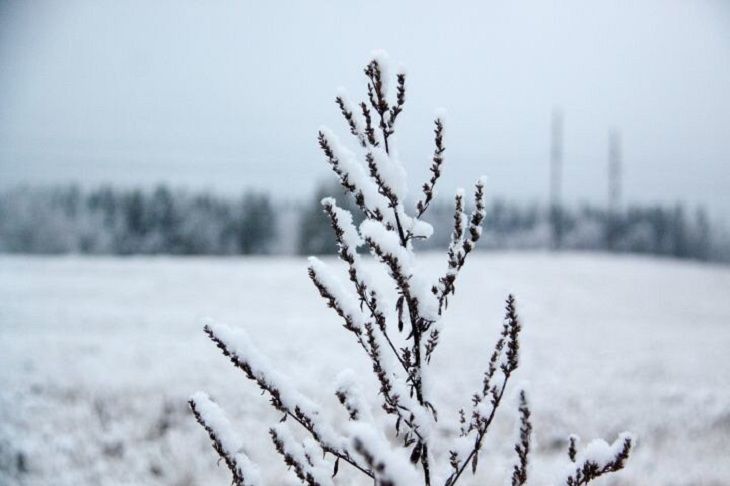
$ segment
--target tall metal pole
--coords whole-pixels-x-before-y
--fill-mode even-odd
[[[608,197],[609,203],[609,211],[615,215],[620,209],[621,189],[621,170],[622,172],[621,159],[620,134],[617,129],[611,129],[609,135],[609,193]]]
[[[615,250],[616,246],[618,233],[621,202],[621,187],[622,169],[620,135],[617,129],[610,129],[609,134],[608,161],[608,210],[607,245],[609,250]]]
[[[562,113],[559,109],[555,109],[552,114],[551,127],[550,170],[550,222],[552,233],[552,239],[551,243],[553,249],[558,249],[562,247],[563,227],[562,202],[562,176],[563,154],[563,120]]]

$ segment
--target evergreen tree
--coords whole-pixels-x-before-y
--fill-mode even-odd
[[[241,205],[241,218],[238,233],[238,240],[240,252],[244,254],[262,254],[269,253],[270,244],[275,235],[274,231],[275,227],[276,215],[268,196],[264,194],[248,193],[244,196]]]

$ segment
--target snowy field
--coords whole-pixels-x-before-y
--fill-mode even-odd
[[[286,484],[288,475],[269,443],[265,428],[279,420],[253,385],[221,355],[200,330],[205,315],[246,329],[277,366],[340,421],[344,416],[332,393],[332,383],[340,368],[351,367],[369,380],[368,362],[307,279],[304,259],[52,258],[1,257],[0,262],[0,484],[107,485],[125,484],[226,485],[231,479],[187,409],[186,398],[202,388],[220,402],[238,426],[247,451],[262,464],[270,484]],[[600,484],[651,485],[730,485],[730,268],[652,259],[573,254],[554,256],[537,253],[489,253],[474,256],[461,275],[445,321],[446,328],[434,361],[442,414],[468,404],[496,338],[505,296],[514,291],[524,323],[523,362],[515,380],[529,381],[537,443],[533,484],[549,484],[551,471],[564,459],[565,438],[574,431],[585,440],[598,436],[613,440],[618,432],[629,430],[638,435],[638,446],[625,471]],[[512,447],[514,415],[511,400],[501,408],[475,479],[470,476],[464,484],[502,484]],[[357,477],[343,470],[338,477],[344,485]],[[441,266],[443,257],[433,255],[425,259]]]

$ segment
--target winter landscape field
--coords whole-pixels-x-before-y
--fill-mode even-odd
[[[0,486],[730,486],[730,2],[580,0],[344,2],[145,0],[0,1]]]
[[[105,485],[120,484],[225,485],[231,478],[211,448],[205,432],[193,421],[185,400],[202,388],[226,408],[244,440],[244,449],[261,465],[268,484],[288,484],[292,478],[273,451],[266,429],[280,419],[250,382],[224,358],[201,330],[205,316],[245,328],[277,367],[340,423],[347,418],[332,392],[334,377],[345,367],[353,368],[364,381],[372,380],[368,362],[308,281],[304,259],[230,258],[148,258],[12,257],[0,257],[0,485]],[[552,473],[565,461],[566,437],[574,431],[586,441],[599,436],[611,441],[625,429],[637,434],[637,447],[625,470],[595,484],[648,485],[730,485],[730,268],[659,259],[581,254],[515,253],[481,253],[466,266],[448,311],[441,344],[435,355],[436,392],[443,409],[455,411],[441,421],[456,421],[456,409],[467,404],[485,366],[501,321],[504,299],[509,291],[515,293],[524,325],[522,365],[515,380],[529,382],[536,442],[530,484],[551,484]],[[469,476],[464,484],[503,484],[513,443],[514,407],[510,403],[500,411],[475,478]],[[358,484],[358,478],[342,465],[338,484]],[[442,255],[422,256],[424,267],[443,268]]]

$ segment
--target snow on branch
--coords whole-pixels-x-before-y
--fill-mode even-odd
[[[386,348],[385,337],[379,330],[369,323],[365,325],[369,351],[368,354],[371,360],[373,372],[380,384],[379,394],[382,395],[382,408],[387,413],[393,415],[397,418],[396,427],[396,436],[400,435],[400,423],[406,424],[408,430],[403,434],[403,443],[408,447],[415,439],[424,440],[424,435],[430,430],[428,417],[419,402],[413,400],[412,396],[388,355],[382,351]],[[414,388],[418,385],[412,382]]]
[[[370,426],[361,422],[353,422],[350,428],[353,446],[357,454],[361,457],[374,473],[375,484],[379,486],[407,486],[419,484],[419,475],[414,466],[415,461],[410,460],[398,450],[394,450],[385,438]]]
[[[623,469],[631,451],[633,443],[633,436],[625,431],[610,445],[603,440],[597,439],[590,442],[582,453],[576,453],[576,447],[577,437],[570,436],[569,455],[572,464],[566,467],[566,472],[561,482],[567,486],[578,486],[587,484],[591,481],[605,474]]]
[[[367,401],[361,386],[356,377],[355,373],[350,369],[345,369],[337,376],[336,383],[336,390],[335,394],[340,402],[347,410],[351,420],[360,420],[369,423],[373,423],[373,418]]]
[[[528,455],[529,455],[532,430],[532,425],[530,421],[531,413],[528,404],[525,389],[519,391],[518,400],[519,400],[518,411],[520,416],[517,442],[514,449],[516,453],[516,462],[513,466],[513,471],[511,479],[511,486],[521,486],[527,481]]]
[[[361,259],[357,252],[357,247],[364,243],[357,229],[354,225],[351,213],[337,206],[334,198],[323,198],[322,203],[324,211],[330,219],[331,225],[334,231],[340,259],[347,264],[349,278],[354,285],[361,304],[367,305],[372,317],[383,330],[385,325],[385,316],[379,305],[378,292],[373,284],[367,276],[367,272],[362,268]]]
[[[326,198],[321,201],[325,212],[329,217],[334,231],[340,259],[348,265],[348,274],[359,298],[360,306],[365,306],[369,310],[370,316],[383,334],[393,352],[404,367],[407,368],[400,353],[393,344],[388,334],[386,326],[386,318],[379,298],[380,292],[376,289],[376,285],[368,278],[367,273],[362,267],[361,260],[356,250],[363,240],[352,222],[352,215],[347,211],[336,206],[335,200],[331,198]],[[315,284],[321,292],[323,292],[315,280]],[[323,294],[324,298],[328,298],[327,294]]]
[[[339,316],[343,318],[345,322],[344,327],[357,335],[361,335],[363,330],[364,325],[367,319],[360,307],[357,296],[346,289],[343,284],[324,262],[315,257],[309,257],[309,274],[310,278],[319,291],[321,296],[328,302],[328,306],[336,311]]]
[[[389,202],[390,207],[395,208],[406,198],[406,173],[400,161],[396,158],[392,157],[383,151],[376,149],[366,153],[366,160],[372,179],[376,182],[379,191]]]
[[[380,222],[371,220],[364,220],[360,226],[360,232],[371,251],[375,255],[390,268],[391,275],[401,289],[409,288],[408,280],[412,272],[412,256],[409,250],[402,246],[399,236],[395,231],[389,229]]]
[[[390,109],[389,116],[389,125],[392,131],[395,125],[396,120],[399,114],[403,111],[403,107],[405,103],[406,88],[405,87],[406,76],[405,72],[401,71],[396,74],[397,85],[396,90],[396,104]]]
[[[462,190],[457,191],[455,199],[454,229],[452,235],[451,243],[448,252],[448,268],[446,274],[439,279],[440,287],[436,291],[439,298],[439,308],[441,312],[447,303],[448,295],[455,293],[455,281],[458,273],[464,265],[468,254],[474,249],[482,234],[482,224],[486,216],[486,199],[485,190],[486,178],[482,175],[475,184],[474,199],[474,210],[469,219],[468,230],[465,226],[464,203]]]
[[[357,138],[362,147],[367,147],[368,143],[368,139],[363,128],[357,120],[355,112],[351,106],[349,99],[344,89],[341,89],[336,98],[336,103],[339,107],[342,114],[349,126],[351,134]]]
[[[446,482],[449,486],[455,484],[467,467],[471,467],[472,473],[476,472],[479,454],[484,438],[487,434],[504,395],[509,379],[518,366],[519,362],[519,336],[521,329],[521,324],[517,315],[514,297],[509,295],[506,302],[505,317],[499,338],[491,355],[487,368],[483,376],[481,389],[472,395],[472,407],[468,423],[465,412],[460,409],[460,419],[461,425],[460,436],[450,449],[450,464],[453,471]]]
[[[369,475],[371,473],[363,468],[352,459],[348,450],[345,446],[347,440],[321,419],[319,407],[294,389],[286,378],[276,371],[267,360],[253,345],[245,332],[224,325],[208,323],[204,328],[207,335],[232,362],[235,366],[242,370],[248,378],[256,383],[262,391],[268,395],[272,406],[297,422],[319,442],[324,452],[328,452],[344,460]]]
[[[372,114],[369,107],[364,101],[360,103],[361,112],[365,121],[365,126],[364,130],[368,142],[371,146],[376,147],[380,145],[380,143],[376,134],[373,124]]]
[[[365,318],[354,295],[345,290],[323,262],[315,258],[310,258],[310,277],[318,288],[320,293],[345,321],[345,327],[356,334],[361,345],[371,360],[373,371],[380,384],[380,391],[383,401],[383,408],[387,413],[397,415],[399,423],[404,422],[416,436],[420,436],[416,419],[418,406],[410,402],[406,388],[401,384],[396,370],[382,350],[390,349],[404,370],[410,375],[411,367],[393,344],[387,333],[384,315],[378,311],[376,293],[366,294],[366,284],[358,279],[357,254],[349,250],[359,238],[350,226],[352,221],[349,213],[336,207],[332,200],[324,200],[325,212],[330,214],[344,260],[350,264],[354,282],[371,310],[371,314],[378,326]],[[393,238],[397,238],[396,234],[379,226]],[[394,248],[402,250],[397,241],[392,243]],[[347,396],[338,394],[341,401]],[[348,409],[352,417],[354,411]],[[403,440],[408,440],[407,434]]]
[[[391,120],[390,104],[387,99],[387,83],[388,75],[383,71],[388,69],[388,56],[382,51],[376,51],[370,63],[365,67],[364,71],[369,80],[367,87],[368,93],[368,99],[372,107],[379,117],[379,125],[382,133],[385,150],[389,153],[389,146],[388,139],[394,132],[393,120]],[[405,98],[405,88],[403,91],[403,101]],[[406,78],[403,77],[403,84]]]
[[[388,207],[388,201],[380,194],[377,186],[370,178],[362,164],[358,162],[352,152],[341,145],[338,138],[327,128],[321,128],[318,134],[319,144],[335,174],[339,177],[341,185],[352,194],[356,203],[367,217],[381,221],[384,216],[385,211]]]
[[[218,347],[267,396],[272,406],[283,414],[281,423],[269,429],[275,448],[303,485],[331,485],[343,461],[381,486],[454,486],[468,468],[475,475],[482,447],[504,397],[507,385],[519,366],[521,323],[512,294],[507,297],[502,328],[468,410],[459,410],[459,430],[437,424],[441,411],[437,410],[431,379],[431,360],[441,337],[442,317],[454,292],[457,277],[480,238],[486,214],[485,178],[480,178],[474,186],[473,211],[467,215],[464,190],[456,191],[452,236],[447,252],[447,269],[435,284],[418,268],[413,241],[431,237],[434,228],[420,219],[435,198],[435,187],[441,176],[445,149],[443,116],[434,121],[434,149],[429,176],[412,216],[404,208],[407,187],[405,170],[394,147],[396,123],[406,103],[406,77],[404,71],[395,72],[395,93],[389,92],[390,68],[386,54],[378,51],[366,66],[367,98],[355,106],[342,90],[334,101],[360,147],[357,154],[340,143],[332,130],[321,128],[317,139],[328,163],[366,218],[357,228],[351,213],[337,206],[333,198],[324,198],[321,205],[333,228],[339,258],[345,263],[348,279],[340,279],[328,265],[316,258],[309,259],[308,274],[319,293],[343,321],[343,327],[353,333],[369,360],[378,388],[369,395],[351,370],[337,376],[334,393],[349,418],[342,430],[325,421],[319,406],[302,394],[261,355],[244,332],[212,323],[205,326],[205,332]],[[209,435],[214,446],[233,473],[235,484],[259,484],[257,471],[243,453],[220,409],[203,395],[195,395],[189,405]],[[568,455],[571,461],[563,479],[566,486],[578,486],[623,467],[631,449],[632,437],[623,434],[613,445],[593,441],[582,454],[577,452],[577,439],[571,436]],[[526,393],[521,390],[518,402],[519,424],[514,463],[507,485],[522,486],[527,480],[532,427]],[[384,284],[369,276],[363,261],[370,257],[385,268],[395,285]],[[360,246],[365,246],[371,255],[357,253]],[[378,405],[386,414],[372,413]],[[300,435],[290,428],[301,426]]]
[[[423,184],[422,188],[423,194],[423,198],[418,201],[416,206],[417,212],[416,218],[420,218],[425,213],[436,194],[435,191],[435,185],[441,175],[441,167],[443,163],[443,155],[445,148],[443,141],[444,121],[442,116],[438,116],[434,122],[434,143],[435,147],[431,165],[429,169],[431,173],[429,181]]]
[[[296,439],[290,430],[287,422],[280,422],[269,429],[270,436],[274,444],[275,448],[282,456],[286,465],[292,468],[301,482],[310,486],[328,486],[334,484],[329,472],[329,465],[320,457],[320,453],[310,453],[305,446]]]
[[[330,218],[336,233],[336,238],[338,245],[343,246],[353,251],[357,249],[363,242],[353,222],[352,214],[348,211],[337,206],[334,198],[326,197],[321,202],[325,212]]]
[[[214,448],[231,472],[233,476],[233,484],[237,486],[257,486],[262,485],[259,469],[241,449],[242,442],[235,433],[223,410],[203,392],[196,392],[188,401],[189,405],[196,420],[208,433]]]

